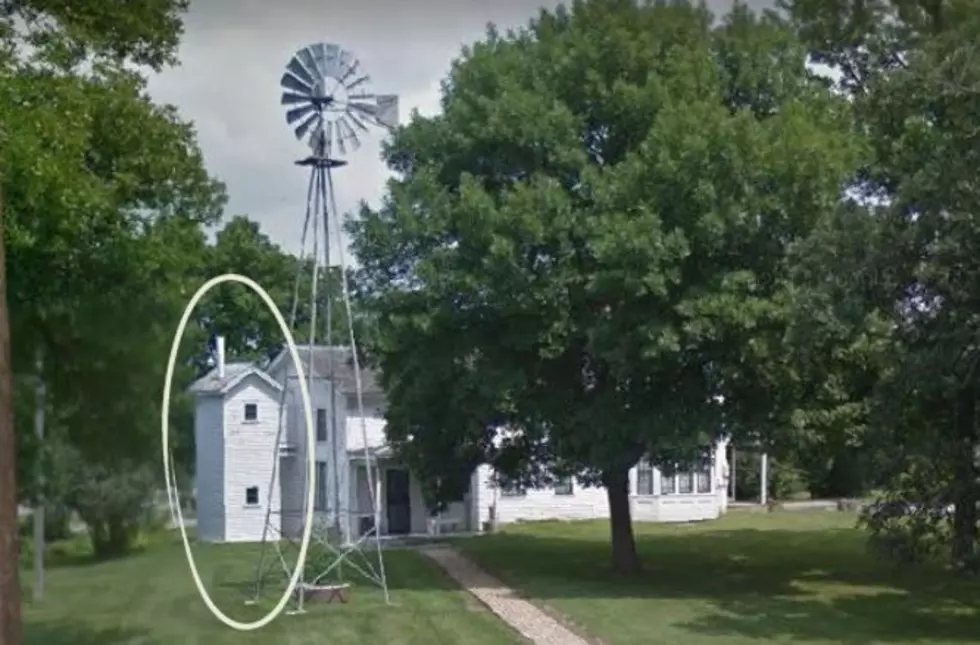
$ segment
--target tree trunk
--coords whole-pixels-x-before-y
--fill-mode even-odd
[[[612,562],[614,570],[621,573],[631,573],[639,571],[640,567],[632,525],[629,492],[629,479],[628,470],[606,473],[603,479],[603,483],[606,488],[610,511],[610,519],[612,550]]]
[[[957,395],[955,424],[956,423],[957,448],[954,458],[954,507],[952,557],[957,567],[976,566],[976,549],[978,537],[978,502],[980,498],[977,479],[978,475],[976,463],[978,444],[976,421],[976,399],[973,389],[968,387],[961,390]]]
[[[0,191],[0,645],[22,645],[20,591],[18,574],[19,556],[17,509],[16,462],[16,440],[14,428],[11,354],[9,316],[7,305],[7,288],[3,217],[3,197]]]

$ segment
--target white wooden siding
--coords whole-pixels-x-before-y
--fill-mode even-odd
[[[297,537],[302,533],[308,479],[312,486],[315,478],[313,473],[307,474],[308,435],[299,384],[291,365],[289,369],[290,378],[286,379],[287,368],[281,369],[272,375],[275,380],[286,385],[285,407],[287,412],[285,417],[287,444],[292,450],[281,462],[281,531],[284,536]],[[333,505],[335,499],[340,500],[339,518],[342,526],[347,527],[350,514],[350,468],[348,459],[346,398],[340,393],[336,393],[335,405],[331,405],[329,381],[322,378],[314,378],[311,383],[307,380],[315,425],[318,408],[326,410],[328,422],[333,413],[337,432],[336,449],[340,456],[335,461],[330,454],[332,447],[329,441],[332,427],[328,425],[327,442],[319,442],[313,447],[316,461],[327,464],[325,486],[327,504],[330,514],[317,510],[318,523],[332,525],[335,521]],[[339,485],[339,491],[335,494],[334,489]],[[334,463],[338,472],[334,474]]]
[[[253,376],[246,379],[225,396],[224,410],[225,456],[224,489],[225,524],[225,542],[248,542],[261,540],[266,526],[265,522],[271,484],[271,508],[280,509],[280,487],[278,481],[271,481],[277,456],[276,438],[278,427],[278,411],[279,393],[262,379]],[[257,404],[257,420],[248,422],[244,418],[244,408],[247,403]],[[246,505],[246,489],[257,486],[259,503],[255,505]]]
[[[610,517],[605,487],[584,487],[575,481],[572,495],[557,495],[552,488],[526,490],[522,495],[507,495],[495,486],[492,468],[481,464],[474,476],[476,527],[482,530],[491,520],[491,507],[496,503],[496,519],[500,524],[518,521],[600,519]],[[727,442],[723,441],[716,446],[713,464],[710,468],[712,489],[709,493],[662,494],[659,469],[653,468],[653,495],[637,494],[637,467],[630,470],[630,494],[632,518],[637,521],[682,522],[715,519],[725,512],[727,505],[726,483],[722,475]]]
[[[207,396],[198,398],[195,410],[195,445],[196,531],[198,539],[211,542],[219,542],[225,539],[224,479],[225,449],[223,433],[222,400],[221,396]]]
[[[282,535],[298,536],[302,530],[308,478],[306,456],[312,448],[318,461],[333,465],[329,443],[309,446],[297,379],[285,379],[285,368],[272,377],[286,385],[283,446],[276,446],[281,394],[259,376],[249,376],[224,396],[199,396],[194,420],[197,446],[198,532],[202,539],[216,541],[259,541],[263,537],[274,460],[280,459],[270,501]],[[587,488],[574,481],[572,495],[559,495],[552,489],[529,490],[521,496],[506,496],[494,486],[491,469],[484,464],[474,472],[469,493],[441,515],[454,530],[480,530],[490,519],[490,508],[495,505],[498,522],[595,519],[608,517],[608,502],[604,488]],[[358,416],[356,396],[339,396],[332,406],[326,379],[314,379],[310,393],[315,415],[319,407],[334,417],[338,434],[340,521],[353,532],[357,531],[358,515],[370,512],[371,502],[363,462],[350,452],[381,449],[386,445],[383,397],[371,393],[364,397],[364,418]],[[630,495],[633,518],[638,521],[689,521],[717,518],[727,507],[727,483],[723,477],[726,442],[719,442],[711,472],[712,492],[664,495],[656,468],[653,474],[653,494],[638,494],[636,468],[630,471]],[[433,528],[417,478],[410,475],[411,533],[426,534]],[[386,470],[400,466],[389,460],[383,461],[379,470],[381,534],[387,533],[386,492]],[[251,422],[243,420],[246,403],[258,405],[258,420]],[[253,486],[259,488],[259,505],[246,505],[246,490]],[[328,505],[334,498],[334,477],[328,465],[326,483]],[[330,524],[334,518],[321,517]]]

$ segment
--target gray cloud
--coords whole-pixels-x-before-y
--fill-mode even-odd
[[[462,46],[482,37],[488,21],[505,28],[522,25],[537,12],[539,4],[529,0],[447,0],[443,3],[367,0],[328,2],[308,0],[197,0],[186,17],[186,33],[180,53],[182,65],[150,79],[150,91],[157,100],[177,105],[185,117],[194,120],[209,169],[227,183],[230,197],[229,213],[245,213],[257,220],[273,240],[292,252],[298,252],[308,174],[292,162],[306,151],[287,128],[279,101],[278,83],[283,67],[296,50],[314,42],[334,42],[356,54],[371,76],[374,91],[399,94],[403,121],[413,108],[430,115],[438,111],[439,85]],[[388,173],[379,158],[380,136],[368,137],[359,151],[347,157],[350,165],[335,172],[338,207],[341,212],[352,210],[361,199],[377,204]],[[718,0],[710,4],[721,9],[731,5],[728,0]]]

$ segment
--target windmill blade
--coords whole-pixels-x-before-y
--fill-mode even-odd
[[[345,86],[345,89],[349,92],[354,89],[367,83],[371,80],[369,75],[363,75],[355,80],[350,84]]]
[[[281,87],[298,93],[307,95],[311,94],[313,88],[288,72],[285,72],[280,81]]]
[[[339,50],[337,61],[337,65],[334,76],[336,78],[341,78],[356,61],[356,59],[352,53],[346,50]]]
[[[310,47],[306,47],[298,52],[296,56],[307,70],[313,75],[318,75],[319,71],[317,65]]]
[[[379,95],[376,100],[376,106],[375,117],[379,124],[391,130],[397,128],[399,120],[399,104],[397,95]]]
[[[346,118],[354,124],[357,128],[363,132],[368,132],[368,128],[366,124],[361,120],[358,117],[353,111],[348,109],[345,114]]]
[[[291,125],[298,120],[315,111],[316,107],[312,104],[307,104],[287,111],[286,116],[287,124]]]
[[[375,104],[358,101],[349,101],[348,104],[349,108],[367,117],[374,118],[377,112],[377,105]]]
[[[356,73],[360,65],[360,60],[355,59],[350,67],[348,67],[339,80],[340,85],[345,85],[348,79]]]
[[[320,115],[316,113],[311,115],[297,127],[294,130],[297,139],[303,139],[312,126],[314,126],[319,121],[323,121]]]
[[[339,151],[341,155],[346,155],[347,151],[344,139],[343,133],[338,126],[336,128],[337,132],[337,136],[336,140]]]
[[[303,103],[308,103],[312,100],[310,96],[288,92],[283,92],[281,99],[281,105],[293,105]]]
[[[342,140],[345,140],[352,151],[359,149],[360,145],[360,141],[358,135],[344,117],[340,117],[336,124],[342,133]]]
[[[339,60],[341,53],[341,49],[336,45],[330,44],[325,46],[324,71],[323,76],[329,78],[337,78],[339,71]]]
[[[310,52],[320,79],[327,76],[327,46],[323,43],[318,43],[310,47]]]
[[[316,80],[313,75],[302,63],[297,57],[293,57],[287,65],[287,71],[289,72],[298,79],[304,82],[309,86],[312,87],[316,84]]]

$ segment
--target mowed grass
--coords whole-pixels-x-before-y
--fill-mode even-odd
[[[855,528],[855,516],[843,512],[732,512],[720,521],[686,525],[636,525],[638,543],[645,565],[644,573],[625,579],[610,573],[608,525],[604,522],[570,523],[538,523],[512,526],[499,535],[458,541],[459,548],[506,583],[606,645],[755,645],[762,643],[822,645],[957,645],[980,642],[980,582],[937,569],[898,568],[875,559],[866,551],[863,533]]]
[[[25,645],[304,645],[308,644],[353,645],[428,645],[466,643],[473,645],[514,645],[521,642],[518,636],[462,591],[420,553],[404,550],[388,550],[385,559],[391,590],[392,606],[385,605],[380,588],[365,583],[356,585],[347,604],[309,604],[307,615],[283,616],[264,629],[248,633],[235,632],[217,621],[202,603],[188,569],[181,544],[170,536],[141,553],[115,561],[96,563],[81,561],[53,563],[48,573],[45,600],[34,606],[30,601],[31,572],[24,571],[22,583],[25,588]],[[247,607],[244,603],[250,594],[258,551],[256,546],[195,545],[194,550],[202,578],[219,608],[237,620],[254,620],[274,605],[284,587],[282,583],[272,582],[262,607]]]

